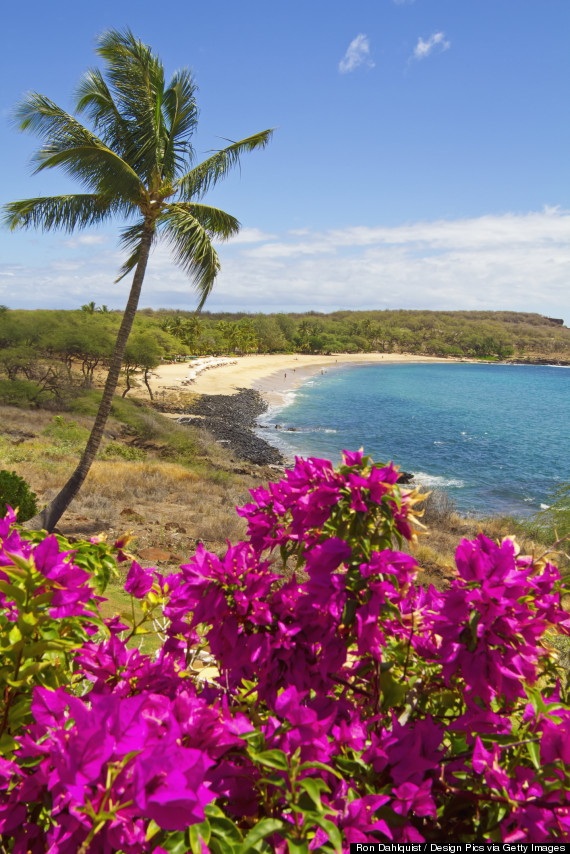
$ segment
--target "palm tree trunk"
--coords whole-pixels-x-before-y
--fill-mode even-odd
[[[87,476],[99,448],[118,382],[125,349],[137,309],[153,236],[153,228],[150,223],[146,223],[142,234],[139,257],[129,297],[117,338],[101,401],[89,439],[77,468],[60,492],[44,510],[26,524],[32,528],[44,528],[51,532],[78,492]]]

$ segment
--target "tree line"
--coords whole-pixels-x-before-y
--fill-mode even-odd
[[[148,376],[161,362],[193,356],[291,352],[318,354],[335,353],[403,352],[421,355],[491,359],[524,358],[570,361],[570,329],[539,315],[509,312],[341,311],[325,314],[261,314],[197,313],[144,309],[138,315],[124,352],[121,387],[123,396],[143,383],[152,399]],[[91,302],[74,311],[22,310],[0,309],[0,402],[16,403],[21,399],[35,405],[50,403],[61,406],[80,389],[93,386],[97,372],[109,368],[122,314]]]
[[[523,358],[551,358],[564,361],[570,359],[570,330],[557,321],[537,314],[510,312],[445,312],[416,310],[354,311],[261,314],[203,312],[199,315],[189,312],[143,309],[142,314],[149,320],[154,319],[162,329],[170,332],[186,345],[192,354],[301,352],[316,354],[330,353],[401,352],[447,357],[468,357],[492,359]]]
[[[89,311],[12,311],[4,309],[0,314],[0,402],[9,403],[27,402],[32,405],[52,404],[61,408],[83,388],[88,388],[94,385],[96,372],[108,369],[113,353],[121,318],[121,313]],[[136,373],[151,391],[148,382],[149,372],[164,360],[173,358],[181,352],[186,354],[188,349],[181,341],[155,322],[140,316],[135,322],[124,352],[122,371],[125,384],[124,396],[138,381]]]

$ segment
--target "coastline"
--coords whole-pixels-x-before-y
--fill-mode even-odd
[[[202,369],[197,372],[195,365],[199,361],[160,365],[153,373],[150,383],[153,393],[183,390],[201,395],[234,395],[244,389],[253,389],[259,392],[271,407],[283,403],[283,395],[295,389],[308,379],[322,371],[341,369],[350,365],[402,363],[439,363],[472,361],[467,359],[456,359],[388,353],[314,355],[298,354],[255,355],[239,356],[230,359],[221,357],[204,360]]]
[[[257,465],[282,466],[292,462],[277,444],[261,435],[262,427],[258,422],[268,411],[286,404],[287,394],[296,389],[316,375],[353,366],[398,363],[432,363],[471,361],[466,359],[450,359],[402,354],[339,354],[328,356],[297,354],[258,355],[235,357],[231,359],[211,357],[184,363],[162,365],[153,372],[151,384],[154,395],[184,391],[197,396],[176,411],[169,407],[164,413],[178,421],[209,432],[219,444],[223,444],[240,459]]]
[[[176,420],[183,420],[197,428],[202,428],[230,452],[230,463],[247,462],[262,466],[288,466],[297,444],[286,431],[296,432],[297,425],[278,410],[292,402],[297,388],[313,378],[319,386],[326,378],[318,375],[323,371],[331,374],[331,391],[335,386],[333,371],[346,369],[345,378],[351,386],[349,367],[402,363],[409,365],[436,362],[440,366],[452,362],[460,373],[470,380],[472,369],[486,367],[485,376],[495,366],[504,365],[497,377],[488,376],[492,389],[496,387],[502,396],[496,402],[500,409],[506,395],[515,413],[521,396],[512,396],[520,384],[538,394],[541,388],[560,388],[560,371],[545,371],[543,365],[537,366],[538,374],[532,377],[520,371],[529,367],[507,361],[490,363],[472,359],[449,359],[381,354],[361,354],[351,357],[341,354],[326,357],[297,354],[285,356],[252,356],[234,360],[236,364],[214,367],[196,375],[195,382],[187,382],[187,365],[182,364],[162,366],[160,381],[173,391],[154,406]],[[445,484],[439,474],[448,470],[448,450],[443,446],[472,441],[467,449],[476,460],[478,448],[489,451],[491,468],[496,469],[495,476],[471,484],[473,494],[459,495],[463,510],[472,511],[480,497],[480,506],[499,508],[491,511],[526,517],[538,501],[546,500],[538,483],[550,483],[547,466],[540,480],[528,475],[535,470],[534,456],[521,469],[520,456],[513,453],[516,446],[507,430],[504,447],[490,438],[496,434],[483,422],[478,433],[464,432],[467,428],[463,422],[453,423],[454,433],[442,435],[435,421],[435,434],[420,431],[414,440],[415,453],[406,455],[400,450],[402,464],[422,480],[431,476],[433,485]],[[519,427],[528,440],[524,448],[533,448],[533,437],[528,434],[530,422],[526,418]],[[442,394],[446,395],[448,370],[436,370]],[[439,466],[424,474],[423,460],[436,458]],[[471,381],[462,384],[466,406],[470,406]],[[552,440],[558,443],[560,430],[552,426]],[[333,453],[329,436],[325,455]],[[465,486],[462,482],[448,481],[451,486]],[[500,481],[505,487],[503,495],[496,485]],[[509,486],[514,477],[519,491]],[[464,479],[462,474],[452,473],[449,477]],[[392,381],[398,381],[393,371],[389,371]],[[500,474],[504,468],[515,474]],[[480,371],[474,379],[484,379]],[[416,451],[421,444],[421,458]]]

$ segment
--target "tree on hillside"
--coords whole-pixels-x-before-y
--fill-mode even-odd
[[[196,166],[191,140],[197,126],[196,86],[188,69],[178,71],[166,83],[162,61],[129,31],[109,30],[99,40],[97,52],[106,64],[106,77],[97,69],[89,70],[81,81],[76,96],[76,113],[85,113],[92,123],[93,131],[42,94],[30,92],[15,110],[21,129],[35,133],[44,141],[35,158],[37,172],[57,166],[86,185],[87,193],[23,200],[6,205],[5,220],[11,228],[62,229],[66,231],[102,224],[116,215],[127,220],[120,242],[129,253],[118,280],[134,270],[132,285],[115,346],[98,414],[78,467],[55,499],[44,510],[36,521],[51,531],[79,490],[97,453],[118,381],[126,345],[138,304],[151,246],[161,236],[172,248],[175,260],[190,277],[198,293],[200,309],[212,289],[220,264],[211,240],[228,238],[239,230],[238,219],[201,201],[205,194],[237,164],[242,153],[266,146],[273,131],[267,130],[227,146]]]
[[[148,391],[151,401],[153,396],[149,383],[149,376],[152,370],[158,366],[164,354],[164,350],[156,336],[149,331],[135,333],[130,337],[125,350],[123,365],[126,383],[126,387],[122,394],[124,399],[133,386],[133,374],[137,371],[141,371],[143,379]]]
[[[161,328],[165,331],[181,340],[190,350],[193,354],[199,347],[198,343],[203,331],[203,327],[200,318],[196,313],[186,319],[179,315],[167,318],[160,323]]]

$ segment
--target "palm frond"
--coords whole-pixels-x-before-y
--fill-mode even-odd
[[[241,225],[239,221],[233,216],[220,209],[200,203],[193,202],[191,203],[177,203],[170,205],[170,209],[175,209],[187,212],[197,220],[207,232],[209,237],[224,240],[228,239],[238,233]]]
[[[175,73],[164,93],[162,108],[166,119],[167,135],[167,140],[163,155],[162,172],[163,177],[173,180],[177,172],[187,167],[193,156],[193,151],[190,140],[197,127],[198,113],[195,97],[196,87],[188,70],[184,69]]]
[[[68,174],[78,179],[89,188],[104,196],[115,196],[135,204],[142,200],[146,194],[145,187],[136,174],[125,161],[109,149],[89,145],[61,148],[54,146],[44,146],[34,159],[38,163],[35,172],[59,166]]]
[[[233,142],[227,147],[217,152],[184,175],[177,183],[183,200],[189,201],[194,198],[200,198],[220,180],[225,177],[232,168],[239,164],[241,155],[245,152],[266,147],[274,131],[269,129],[237,142]]]
[[[36,172],[59,166],[98,193],[121,196],[132,201],[139,199],[144,191],[144,187],[135,171],[115,152],[110,149],[99,138],[51,100],[42,95],[32,92],[27,95],[16,108],[15,115],[19,121],[21,129],[34,132],[45,140],[44,146],[35,154]]]
[[[132,136],[132,129],[129,124],[121,114],[99,69],[90,69],[85,73],[76,90],[76,108],[79,113],[86,112],[96,128],[101,131],[102,138],[106,145],[124,156],[128,157],[129,142]]]
[[[3,221],[10,229],[35,227],[42,230],[61,229],[71,233],[74,229],[99,224],[109,218],[113,212],[113,204],[97,195],[77,194],[51,197],[35,198],[13,202],[5,205]]]
[[[130,252],[129,256],[120,269],[118,278],[115,280],[115,284],[119,282],[135,268],[139,260],[141,241],[143,235],[144,219],[142,219],[131,226],[127,227],[123,229],[120,241],[121,247]],[[156,232],[153,236],[153,243],[156,238]]]
[[[124,31],[110,30],[101,35],[96,52],[106,60],[108,77],[114,92],[114,99],[122,115],[136,132],[137,142],[136,159],[131,162],[136,171],[143,176],[148,185],[157,178],[167,136],[162,108],[165,86],[163,65],[158,56],[153,55],[150,48],[138,39],[128,29]]]
[[[220,269],[220,264],[218,256],[211,242],[208,231],[186,207],[178,204],[171,204],[160,217],[161,233],[167,240],[173,250],[175,262],[188,274],[200,297],[198,311],[202,308],[213,287],[216,276]]]

